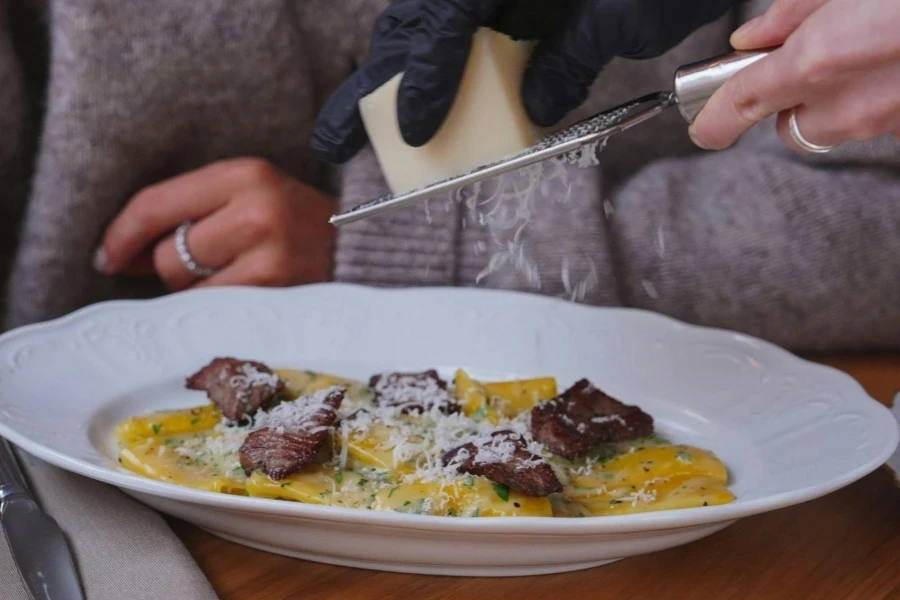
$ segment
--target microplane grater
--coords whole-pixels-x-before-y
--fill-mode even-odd
[[[464,174],[445,179],[404,193],[384,196],[361,204],[345,212],[331,216],[330,223],[336,226],[344,225],[464,187],[547,159],[576,153],[596,142],[600,142],[649,120],[676,105],[686,121],[690,124],[709,99],[731,76],[770,53],[769,49],[758,51],[739,51],[684,66],[677,70],[674,77],[674,92],[655,92],[595,115],[547,136],[534,145],[516,154],[478,167]]]

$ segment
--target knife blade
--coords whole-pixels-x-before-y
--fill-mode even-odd
[[[11,447],[5,439],[0,438],[0,521],[23,583],[34,600],[83,600],[83,594],[70,549],[63,532],[54,519],[43,511],[32,497]]]

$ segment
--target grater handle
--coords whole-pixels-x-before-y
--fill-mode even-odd
[[[752,51],[737,51],[680,67],[676,72],[674,78],[674,92],[678,108],[684,119],[689,123],[693,121],[715,92],[729,79],[744,68],[769,55],[775,48]]]

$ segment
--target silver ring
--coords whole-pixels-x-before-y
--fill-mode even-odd
[[[175,240],[175,247],[180,260],[185,268],[192,274],[200,278],[207,278],[213,275],[215,271],[196,262],[188,250],[186,240],[187,233],[193,222],[187,221],[178,226],[174,236]]]
[[[790,110],[789,126],[790,134],[794,142],[805,151],[817,154],[822,154],[830,152],[837,147],[836,145],[830,146],[825,146],[814,144],[807,140],[803,135],[799,127],[796,115],[796,107]]]

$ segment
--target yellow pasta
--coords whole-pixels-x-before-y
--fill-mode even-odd
[[[349,464],[352,467],[372,467],[395,472],[399,474],[414,472],[414,465],[402,462],[395,464],[393,450],[386,447],[390,436],[389,431],[384,426],[372,425],[365,435],[352,435],[347,443],[348,453],[351,460]]]
[[[530,497],[484,477],[463,474],[449,479],[441,475],[440,453],[427,454],[429,429],[436,426],[430,415],[405,414],[395,421],[373,420],[372,391],[364,384],[328,374],[282,369],[275,371],[286,384],[288,396],[299,396],[340,384],[348,389],[344,417],[349,420],[358,410],[365,424],[355,428],[337,427],[316,460],[278,482],[258,471],[246,476],[239,463],[239,448],[249,429],[229,426],[211,404],[183,410],[169,411],[125,419],[115,428],[120,447],[119,462],[123,467],[146,477],[207,491],[324,505],[445,516],[490,517],[526,516],[555,517],[604,516],[717,505],[732,502],[726,466],[713,453],[693,446],[670,444],[658,437],[599,447],[594,457],[571,460],[543,453],[563,482],[563,491],[546,497]],[[527,419],[528,412],[539,402],[557,397],[557,381],[550,377],[497,382],[479,382],[460,369],[455,376],[453,394],[467,416],[480,426],[488,424],[505,427],[515,419]]]
[[[242,470],[228,463],[227,459],[211,456],[208,462],[180,455],[174,451],[172,444],[166,444],[163,439],[151,437],[143,440],[132,441],[122,446],[119,456],[119,463],[125,468],[149,478],[206,491],[243,495],[247,493],[245,477]]]
[[[312,464],[300,472],[291,475],[280,481],[274,481],[260,472],[253,473],[247,480],[247,489],[250,496],[256,497],[291,500],[305,503],[355,507],[365,503],[372,494],[360,483],[363,479],[360,473]]]
[[[734,500],[734,496],[723,484],[705,476],[674,476],[676,477],[652,479],[642,482],[623,482],[618,486],[589,489],[567,490],[566,495],[583,506],[594,516],[635,513],[707,506],[726,504]]]
[[[553,516],[552,507],[549,499],[527,496],[481,477],[469,476],[462,481],[446,484],[432,482],[404,484],[381,489],[376,495],[372,509],[449,516],[468,516],[491,517],[514,516]]]
[[[308,394],[337,385],[347,388],[347,395],[350,397],[371,396],[371,392],[365,384],[334,375],[305,370],[287,369],[273,369],[274,373],[284,382],[289,393],[293,398],[302,394]]]
[[[555,378],[539,378],[487,383],[474,380],[464,370],[458,369],[454,378],[455,394],[457,401],[461,404],[466,415],[479,420],[483,418],[496,425],[502,418],[512,418],[523,412],[530,411],[538,402],[554,398],[557,394],[557,386]]]
[[[682,445],[666,445],[639,449],[632,452],[625,452],[595,467],[589,474],[571,476],[571,482],[578,487],[595,488],[623,483],[634,483],[661,477],[687,476],[698,475],[723,484],[727,483],[727,471],[724,464],[711,453],[695,447]]]
[[[130,417],[122,421],[116,428],[116,437],[119,442],[126,443],[152,437],[165,437],[182,434],[203,432],[211,429],[221,422],[221,415],[212,404],[191,409],[168,411],[155,413],[145,416]]]
[[[506,382],[488,383],[482,384],[494,404],[495,409],[502,415],[506,417],[513,417],[522,412],[529,411],[537,404],[542,401],[549,400],[557,396],[557,386],[555,378],[539,378],[535,379],[519,380]]]
[[[456,400],[462,407],[463,411],[466,415],[477,419],[482,418],[487,415],[488,407],[488,398],[487,393],[483,386],[478,382],[470,378],[467,373],[461,369],[456,371],[454,382],[454,387]]]
[[[621,454],[593,468],[589,474],[571,476],[565,495],[585,507],[593,515],[621,514],[725,504],[735,499],[727,487],[727,471],[723,463],[711,453],[695,447],[682,445],[663,445],[639,449]]]

